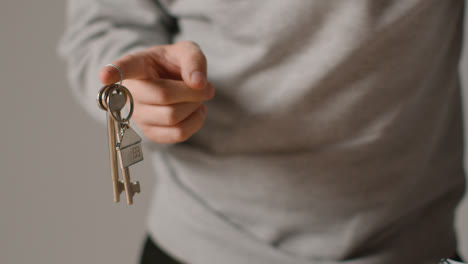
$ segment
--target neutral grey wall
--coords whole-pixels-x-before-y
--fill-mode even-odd
[[[121,264],[136,263],[144,233],[145,212],[154,178],[147,162],[132,167],[132,174],[142,182],[143,193],[136,198],[136,204],[130,207],[122,203],[113,205],[108,164],[106,134],[105,127],[92,120],[77,104],[72,97],[65,79],[64,64],[56,57],[56,44],[63,31],[64,0],[24,1],[8,0],[0,4],[0,84],[1,88],[0,103],[0,143],[2,147],[0,154],[0,263],[5,264],[35,263],[40,264],[59,264],[106,263]],[[458,226],[460,231],[461,249],[464,256],[468,256],[468,202],[464,202],[459,211]],[[465,58],[463,71],[468,73],[468,63]]]
[[[63,31],[65,0],[26,1],[2,0],[0,4],[0,91],[0,145],[2,149],[0,155],[0,264],[61,264],[106,263],[122,264],[135,263],[144,233],[144,220],[148,197],[154,182],[147,163],[141,163],[132,168],[133,178],[141,180],[143,193],[135,199],[135,205],[129,207],[124,203],[116,204],[112,203],[111,182],[109,172],[106,132],[106,128],[89,117],[73,99],[65,78],[64,65],[56,55],[57,42]]]

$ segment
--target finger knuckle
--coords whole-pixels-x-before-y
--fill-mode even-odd
[[[171,137],[173,141],[177,142],[181,142],[185,141],[191,136],[189,132],[188,134],[188,131],[180,126],[175,126],[175,128],[173,132]]]
[[[184,41],[180,43],[184,49],[188,50],[190,54],[189,56],[190,56],[197,59],[197,61],[202,60],[206,61],[206,58],[200,47],[196,42],[190,41]]]
[[[165,112],[165,123],[170,126],[176,125],[180,121],[178,117],[177,112],[175,108],[176,107],[166,107]]]
[[[142,56],[142,62],[145,70],[147,74],[153,78],[157,79],[159,76],[157,69],[157,64],[153,58],[152,57],[145,54],[145,55]]]
[[[179,42],[179,44],[185,47],[191,48],[195,48],[199,49],[200,47],[196,42],[192,41],[188,41],[190,40],[187,41],[183,41]]]
[[[157,89],[155,93],[156,98],[155,99],[156,102],[161,104],[165,104],[170,103],[172,99],[171,100],[171,95],[167,90],[163,89]]]
[[[207,64],[207,60],[205,55],[200,51],[201,52],[194,53],[192,56],[192,60],[197,63],[206,64]]]
[[[122,62],[127,63],[132,61],[135,60],[135,55],[133,54],[126,54],[128,55],[124,55],[121,59]]]

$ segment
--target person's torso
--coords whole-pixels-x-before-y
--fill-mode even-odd
[[[327,260],[341,260],[376,254],[393,243],[401,243],[402,237],[425,220],[450,225],[451,216],[447,223],[437,214],[450,214],[463,191],[461,113],[457,68],[460,54],[463,1],[417,0],[397,1],[353,0],[305,1],[179,0],[170,2],[170,11],[179,18],[181,31],[174,40],[192,40],[199,44],[208,59],[208,74],[216,89],[216,97],[208,103],[208,115],[204,127],[189,140],[168,150],[169,159],[180,182],[195,193],[211,207],[253,236],[286,252],[306,259]],[[447,249],[442,247],[429,254],[437,255]],[[429,246],[437,246],[437,241],[430,241]],[[417,255],[423,256],[422,249],[417,249]],[[451,233],[441,239],[451,239]]]

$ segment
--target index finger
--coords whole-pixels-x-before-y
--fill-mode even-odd
[[[142,79],[150,77],[149,68],[151,68],[146,66],[148,58],[148,54],[144,51],[126,55],[117,60],[116,60],[111,63],[117,67],[122,71],[120,73],[117,68],[113,67],[108,64],[102,68],[99,73],[99,78],[101,82],[105,85],[107,85],[119,82],[124,79]],[[121,73],[123,75],[121,80]]]

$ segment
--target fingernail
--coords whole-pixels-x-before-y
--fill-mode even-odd
[[[202,72],[198,71],[196,71],[191,74],[191,82],[196,85],[202,86],[202,87],[206,85],[206,80],[205,76]]]
[[[210,83],[208,83],[205,89],[205,99],[211,99],[214,95],[214,86]]]
[[[202,105],[200,108],[200,114],[204,117],[206,115],[207,111],[207,109],[205,105]]]

